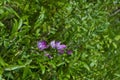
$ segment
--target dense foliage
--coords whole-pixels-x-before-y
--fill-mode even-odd
[[[119,48],[120,42],[120,0],[57,0],[59,1],[53,0],[0,0],[0,80],[119,80],[120,78],[120,46]],[[48,45],[52,40],[61,41],[62,44],[66,44],[67,48],[72,51],[71,55],[67,55],[66,52],[59,54],[56,50],[52,48],[48,49],[44,52],[39,49],[37,45],[38,41],[43,41],[41,40],[46,40]],[[52,58],[45,57],[45,52],[50,53],[52,54]]]

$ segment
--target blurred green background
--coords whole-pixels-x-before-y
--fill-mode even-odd
[[[53,0],[0,0],[0,80],[120,80],[120,46],[119,48],[120,42],[120,0],[57,0],[59,1]],[[69,56],[64,55],[58,56],[52,59],[48,59],[47,57],[44,57],[44,53],[37,48],[37,42],[40,40],[45,40],[49,43],[52,40],[56,40],[60,41],[65,44],[71,49],[73,50],[73,54]],[[52,52],[51,48],[48,52]],[[58,54],[57,52],[53,54]]]

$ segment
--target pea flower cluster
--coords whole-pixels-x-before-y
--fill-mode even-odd
[[[72,54],[72,50],[66,50],[67,46],[65,44],[61,44],[61,42],[60,41],[56,41],[54,40],[49,43],[51,44],[47,44],[47,42],[43,40],[44,41],[39,41],[37,44],[38,48],[42,51],[44,51],[44,50],[49,48],[50,47],[57,50],[59,54],[62,54],[66,52],[69,56],[70,55]],[[47,53],[44,55],[48,57],[48,58],[52,58],[53,57],[49,54]]]

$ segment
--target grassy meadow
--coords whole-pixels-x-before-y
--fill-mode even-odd
[[[57,0],[0,0],[0,80],[120,80],[120,22],[120,0]]]

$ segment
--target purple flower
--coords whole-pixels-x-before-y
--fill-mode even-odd
[[[52,48],[56,48],[56,42],[55,41],[51,41],[50,45]]]
[[[71,50],[67,50],[67,54],[70,55],[74,52]]]
[[[62,44],[61,46],[60,42],[57,42],[56,45],[56,47],[59,53],[62,54],[64,53],[64,49],[66,48],[66,45]]]
[[[54,58],[49,54],[47,53],[44,55],[46,56],[50,59]]]
[[[62,50],[66,48],[66,45],[62,44],[63,45],[58,45],[56,46],[58,50]]]
[[[52,48],[56,48],[57,49],[59,53],[63,54],[64,52],[65,47],[66,49],[66,45],[62,44],[60,44],[62,43],[58,41],[57,43],[54,39],[53,41],[51,41],[50,45]]]
[[[39,41],[37,45],[40,50],[44,50],[44,49],[48,48],[46,41]]]
[[[59,45],[60,47],[61,42],[56,42],[56,49]]]
[[[66,48],[66,45],[62,44],[60,43],[62,42],[59,42],[51,41],[50,46],[53,48],[57,48],[57,50],[62,50]]]

